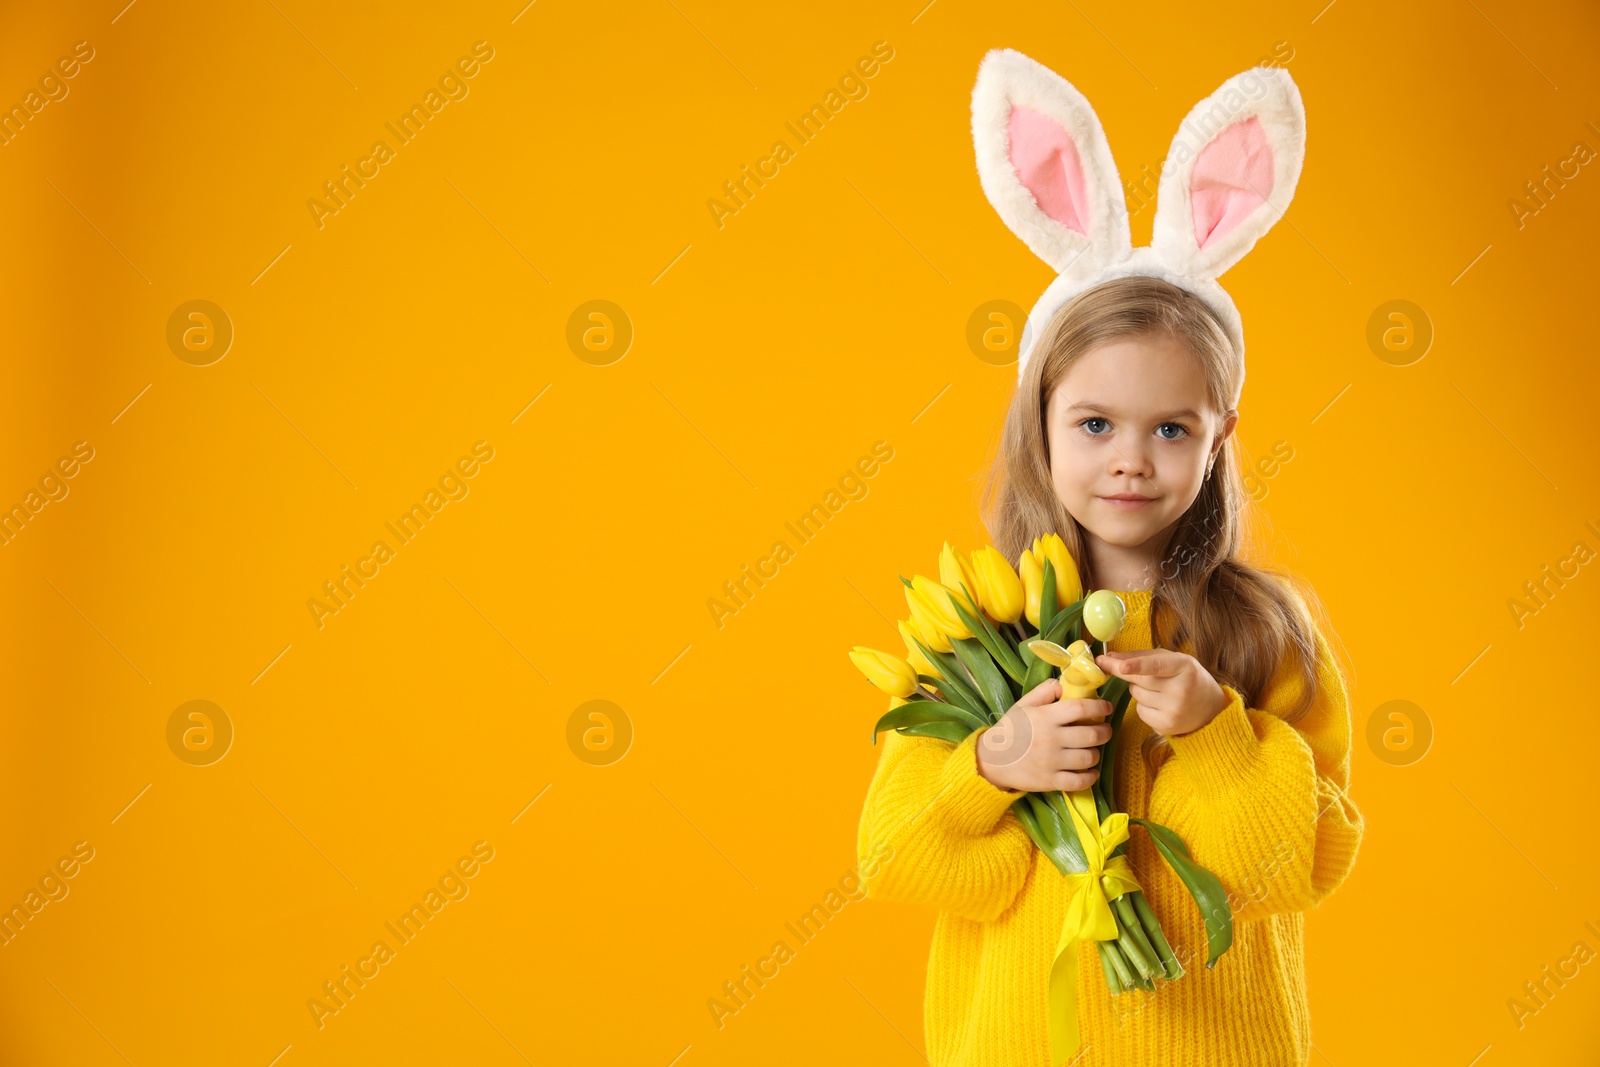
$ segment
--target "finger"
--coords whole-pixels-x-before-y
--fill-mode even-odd
[[[1111,714],[1112,706],[1107,700],[1071,698],[1056,703],[1057,714],[1054,720],[1055,725],[1062,726],[1080,722],[1090,722],[1102,720]]]
[[[1112,660],[1103,655],[1097,663],[1106,673],[1126,679],[1138,677],[1151,679],[1166,676],[1171,672],[1169,667],[1163,665],[1154,654],[1138,654]]]
[[[1054,770],[1077,771],[1084,771],[1096,766],[1100,760],[1100,751],[1096,748],[1069,748],[1060,750],[1054,761]]]
[[[1164,724],[1167,718],[1166,713],[1157,703],[1145,703],[1141,702],[1136,709],[1140,718],[1150,725]]]
[[[1175,653],[1165,650],[1153,650],[1137,653],[1105,653],[1096,660],[1101,669],[1126,679],[1131,676],[1155,678],[1172,676],[1178,673],[1182,665],[1182,658]]]
[[[1100,723],[1066,726],[1055,733],[1054,742],[1064,748],[1088,749],[1104,744],[1111,739],[1113,729],[1108,723]]]
[[[1083,771],[1071,771],[1063,770],[1055,772],[1051,777],[1051,788],[1069,792],[1090,787],[1099,777],[1098,767]]]
[[[1133,682],[1129,682],[1129,690],[1130,698],[1142,707],[1149,707],[1160,702],[1163,694],[1161,690],[1155,689]]]
[[[1017,705],[1028,707],[1042,707],[1054,701],[1059,694],[1060,688],[1059,680],[1055,678],[1048,678],[1022,696]]]

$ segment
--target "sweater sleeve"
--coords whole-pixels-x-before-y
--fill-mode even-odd
[[[1346,687],[1320,626],[1316,630],[1316,698],[1303,717],[1291,725],[1279,717],[1299,696],[1299,673],[1282,666],[1263,699],[1264,709],[1248,708],[1234,687],[1222,685],[1229,704],[1208,724],[1194,732],[1169,738],[1174,755],[1155,776],[1150,803],[1151,818],[1179,833],[1196,861],[1218,875],[1229,893],[1237,921],[1314,908],[1343,882],[1353,865],[1363,830],[1362,816],[1348,797],[1352,727]]]
[[[867,896],[875,899],[933,906],[979,922],[994,921],[1010,907],[1025,883],[1032,865],[1034,844],[1009,806],[1025,793],[1003,790],[979,774],[976,759],[977,730],[959,744],[890,730],[881,736],[882,754],[869,787],[859,825],[857,851]]]

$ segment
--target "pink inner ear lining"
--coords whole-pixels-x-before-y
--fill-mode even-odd
[[[1017,106],[1010,111],[1007,128],[1010,160],[1023,184],[1046,215],[1072,230],[1087,236],[1089,215],[1086,182],[1078,150],[1072,138],[1060,124],[1042,113],[1028,108]]]
[[[1271,195],[1274,179],[1274,161],[1264,128],[1256,116],[1230,125],[1202,149],[1192,172],[1190,191],[1196,244],[1202,249],[1226,236]]]

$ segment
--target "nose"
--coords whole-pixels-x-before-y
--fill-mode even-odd
[[[1108,474],[1114,477],[1129,477],[1138,476],[1151,479],[1155,473],[1145,445],[1120,442],[1112,451],[1108,463]]]

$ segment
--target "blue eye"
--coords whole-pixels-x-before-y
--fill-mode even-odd
[[[1181,424],[1174,422],[1166,422],[1157,427],[1157,434],[1163,441],[1176,442],[1189,435],[1188,429]],[[1090,428],[1089,423],[1105,423],[1109,428],[1109,423],[1104,417],[1092,416],[1082,420],[1077,424],[1089,437],[1104,436],[1104,432]],[[1174,436],[1163,432],[1169,428],[1178,431]]]

